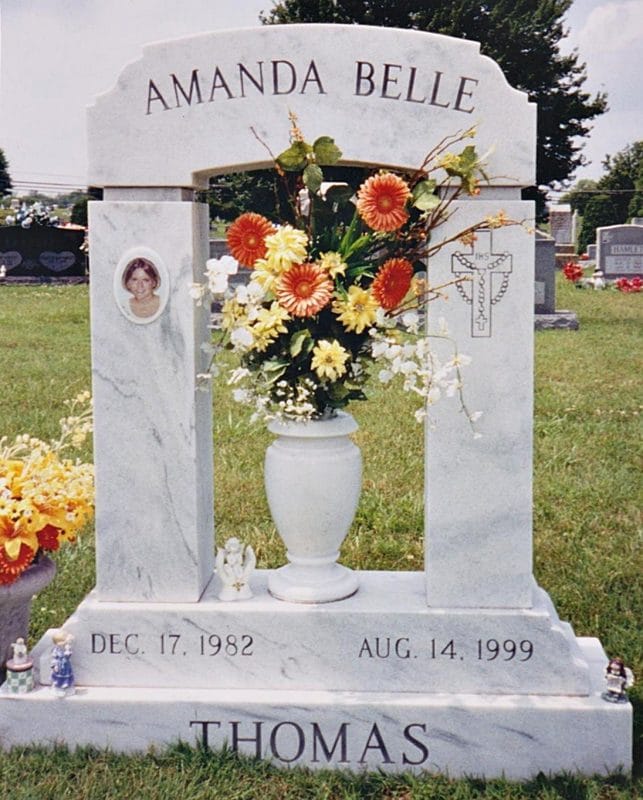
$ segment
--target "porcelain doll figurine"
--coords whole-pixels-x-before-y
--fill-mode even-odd
[[[52,635],[53,647],[51,657],[51,678],[52,686],[57,696],[64,697],[74,693],[74,677],[71,662],[72,651],[71,646],[73,639],[72,635],[62,630],[58,630]]]
[[[605,671],[606,689],[602,695],[603,699],[615,703],[628,701],[626,689],[633,685],[634,679],[631,670],[624,666],[624,661],[620,658],[616,657],[609,660]]]
[[[6,676],[5,691],[11,694],[24,694],[32,691],[34,687],[33,666],[33,661],[29,658],[27,646],[23,638],[19,638],[11,646],[13,655],[11,659],[7,661],[6,668]]]

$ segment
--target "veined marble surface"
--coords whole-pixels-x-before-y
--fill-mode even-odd
[[[213,489],[211,393],[197,389],[196,374],[204,370],[207,359],[200,346],[207,338],[208,310],[196,306],[188,291],[191,282],[202,279],[207,256],[196,230],[207,230],[207,206],[185,202],[102,202],[90,203],[90,245],[92,256],[91,311],[96,489],[97,590],[103,600],[197,601],[210,577],[214,559],[212,496]],[[158,253],[170,286],[159,286],[159,294],[168,301],[158,317],[141,325],[120,310],[123,300],[114,288],[128,259],[151,252]]]
[[[454,356],[454,346],[473,361],[462,369],[464,403],[471,412],[483,412],[474,429],[482,435],[475,439],[457,400],[443,400],[428,409],[435,428],[427,429],[425,451],[426,468],[425,493],[427,597],[430,605],[442,607],[530,607],[532,599],[532,492],[534,236],[518,225],[477,233],[473,248],[455,240],[429,260],[428,274],[431,285],[438,286],[462,277],[465,282],[445,289],[449,301],[436,300],[428,306],[429,332],[440,332],[440,317],[447,323],[451,341],[432,340],[434,350],[444,359]],[[462,201],[439,233],[443,241],[469,226],[503,210],[507,218],[519,221],[533,218],[533,203],[499,199],[486,200],[484,188],[479,200]]]
[[[251,600],[231,604],[218,600],[219,580],[214,579],[198,604],[102,602],[92,593],[63,626],[74,635],[74,670],[79,684],[97,686],[174,687],[188,680],[191,687],[244,689],[349,690],[437,693],[442,692],[469,692],[487,694],[587,695],[590,691],[588,670],[570,625],[560,621],[546,593],[533,585],[534,601],[531,609],[443,609],[426,607],[423,573],[361,572],[358,594],[341,602],[311,605],[284,602],[271,597],[267,590],[269,570],[253,574]],[[34,652],[42,660],[41,677],[47,681],[50,639],[46,635]]]
[[[209,33],[148,45],[139,59],[124,68],[114,88],[98,98],[88,111],[90,183],[100,186],[196,186],[207,189],[207,173],[238,165],[255,168],[272,164],[267,148],[276,154],[288,147],[289,111],[296,113],[306,139],[312,141],[322,135],[335,137],[346,162],[419,168],[428,152],[444,138],[477,124],[479,153],[488,152],[488,174],[506,185],[529,186],[535,179],[536,108],[523,93],[510,87],[496,62],[480,54],[479,43],[430,33],[377,27],[330,25],[288,25]]]
[[[165,689],[79,687],[75,696],[58,700],[47,686],[25,696],[0,695],[0,749],[33,743],[46,744],[91,745],[125,752],[142,751],[181,740],[218,749],[226,743],[234,750],[271,760],[278,765],[354,770],[429,771],[458,776],[478,776],[529,779],[538,773],[573,772],[606,774],[618,769],[631,770],[632,710],[630,703],[613,704],[600,699],[606,657],[596,639],[579,639],[584,658],[591,664],[592,692],[588,697],[557,697],[533,695],[492,695],[367,692],[187,689],[179,685]]]

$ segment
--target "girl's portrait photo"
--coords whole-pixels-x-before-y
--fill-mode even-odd
[[[159,256],[146,249],[141,248],[135,252],[131,251],[122,258],[116,271],[114,285],[114,290],[119,307],[125,316],[133,322],[142,323],[152,322],[160,316],[167,302],[168,296],[168,276]]]

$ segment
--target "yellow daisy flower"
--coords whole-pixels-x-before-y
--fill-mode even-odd
[[[270,261],[284,269],[295,263],[304,263],[307,259],[307,251],[308,239],[306,233],[296,229],[289,225],[283,225],[274,233],[265,238],[266,252],[266,261]]]
[[[350,355],[337,340],[330,341],[326,340],[320,340],[314,348],[312,352],[313,356],[311,363],[312,368],[320,379],[326,378],[334,382],[346,372],[345,362],[349,359]]]
[[[344,275],[347,265],[342,259],[339,253],[333,251],[322,254],[318,263],[322,269],[326,270],[333,279],[338,275]]]
[[[365,328],[372,326],[376,322],[378,303],[369,291],[354,285],[349,287],[347,299],[336,299],[333,304],[332,309],[347,330],[359,334],[363,332]]]

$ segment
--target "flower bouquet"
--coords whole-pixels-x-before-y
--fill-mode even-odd
[[[213,352],[214,369],[220,348],[231,348],[239,357],[227,376],[236,400],[253,406],[253,417],[268,420],[268,430],[278,438],[267,449],[264,474],[267,500],[277,530],[285,544],[289,563],[269,574],[268,587],[273,597],[292,602],[332,602],[352,595],[358,588],[357,575],[336,561],[356,510],[361,486],[361,455],[350,437],[358,428],[353,418],[342,411],[352,400],[363,400],[375,364],[379,381],[401,380],[404,390],[418,396],[417,420],[425,419],[427,407],[444,395],[456,395],[471,422],[476,418],[463,404],[461,368],[465,362],[443,324],[434,335],[452,342],[445,362],[430,347],[431,337],[421,332],[421,310],[459,279],[434,287],[427,278],[427,260],[449,242],[460,240],[471,245],[477,230],[511,224],[502,212],[468,227],[449,238],[437,239],[434,231],[455,212],[457,197],[477,194],[479,181],[486,178],[482,161],[471,143],[456,153],[450,150],[475,135],[472,129],[439,142],[414,173],[378,169],[358,180],[324,180],[343,154],[329,135],[307,143],[293,115],[290,146],[273,159],[287,202],[276,205],[274,219],[247,210],[228,227],[227,240],[231,255],[207,261],[207,283],[191,285],[192,296],[201,303],[209,291],[222,297],[222,321]],[[250,270],[247,281],[231,289],[228,280],[240,268]]]
[[[78,532],[92,516],[94,492],[93,483],[93,465],[65,458],[63,453],[70,448],[80,446],[92,428],[90,398],[88,392],[84,392],[68,403],[70,412],[69,416],[61,420],[61,435],[57,440],[47,443],[26,434],[17,436],[13,443],[9,443],[6,436],[0,439],[0,586],[14,583],[43,552],[58,550],[61,543],[74,541]]]
[[[482,160],[471,143],[456,154],[449,149],[475,135],[473,128],[446,139],[433,149],[413,174],[379,169],[354,187],[344,182],[325,182],[323,169],[337,164],[343,154],[330,136],[321,136],[311,144],[306,142],[293,115],[290,146],[274,159],[276,169],[287,190],[288,202],[272,220],[251,211],[241,214],[230,226],[226,237],[231,255],[207,261],[207,283],[191,285],[192,296],[201,303],[207,291],[223,296],[222,329],[214,354],[223,346],[240,354],[240,364],[227,376],[236,400],[254,406],[254,416],[265,419],[306,420],[328,417],[352,401],[365,399],[365,386],[373,363],[379,363],[378,378],[385,383],[399,375],[405,390],[417,394],[422,404],[415,416],[423,420],[426,407],[444,394],[462,397],[460,368],[466,361],[453,346],[453,357],[442,364],[431,351],[428,336],[420,336],[420,309],[443,294],[446,285],[432,286],[426,278],[427,259],[455,238],[471,245],[478,229],[514,224],[502,214],[483,219],[448,239],[436,242],[433,232],[453,213],[454,203],[461,194],[477,195],[479,181],[486,179]],[[240,267],[251,271],[246,282],[231,291],[227,281]],[[438,335],[448,337],[445,327]]]

